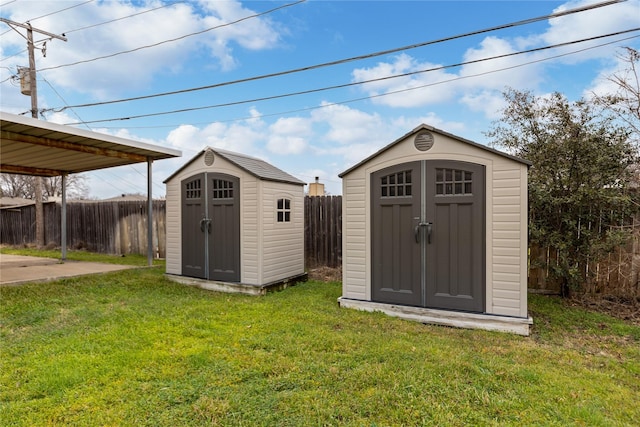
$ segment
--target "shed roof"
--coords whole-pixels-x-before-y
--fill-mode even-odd
[[[67,126],[39,120],[33,118],[0,112],[0,172],[13,173],[42,176],[56,176],[144,162],[181,156],[181,151]]]
[[[165,183],[169,181],[180,172],[209,150],[215,154],[225,159],[244,171],[262,180],[288,183],[298,185],[305,185],[305,182],[302,181],[274,166],[260,159],[246,155],[216,148],[206,147],[184,165],[165,180]]]
[[[528,166],[533,165],[530,161],[514,156],[461,137],[452,134],[425,124],[422,124],[414,129],[360,162],[346,170],[339,175],[341,178],[382,153],[386,151],[411,135],[423,130],[427,130],[456,140],[490,152],[496,155],[510,159]]]

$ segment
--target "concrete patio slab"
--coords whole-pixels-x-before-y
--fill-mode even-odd
[[[98,263],[92,262],[68,261],[62,262],[57,259],[16,255],[0,254],[0,286],[7,285],[18,285],[27,283],[53,281],[58,279],[117,271],[137,267],[133,266]]]

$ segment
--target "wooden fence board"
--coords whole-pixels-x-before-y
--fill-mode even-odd
[[[95,252],[113,254],[147,254],[147,201],[117,201],[115,202],[95,202],[67,203],[67,244],[70,249],[84,249]],[[35,244],[35,207],[31,205],[13,209],[0,209],[0,243],[14,245]],[[61,205],[54,203],[44,203],[45,227],[45,246],[59,247],[61,243]],[[165,201],[155,200],[153,204],[154,223],[153,234],[154,253],[156,257],[164,258],[166,252],[165,237]]]
[[[631,230],[632,234],[627,244],[616,248],[602,259],[592,260],[579,267],[588,279],[584,286],[584,292],[588,294],[602,294],[618,296],[629,298],[640,298],[640,213],[623,225]],[[529,260],[530,264],[528,282],[529,288],[550,293],[560,293],[560,283],[553,280],[549,272],[558,261],[558,254],[553,248],[545,247],[539,247],[530,243],[529,252]]]
[[[341,214],[342,196],[306,196],[305,201],[305,262],[308,267],[312,268],[320,266],[339,267],[342,262],[342,218]]]

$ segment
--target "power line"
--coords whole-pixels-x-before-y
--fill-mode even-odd
[[[164,4],[164,5],[149,9],[136,13],[100,23],[95,24],[83,27],[70,30],[64,32],[64,34],[68,34],[104,25],[130,18],[141,15],[177,4],[185,2],[183,1],[176,1],[176,2]],[[0,62],[18,55],[26,51],[25,49],[10,56],[6,57],[0,59]],[[47,16],[53,14],[58,13],[71,8],[68,8],[42,16]],[[82,4],[90,3],[96,0],[89,0]],[[9,30],[1,34],[3,35],[12,30]],[[80,5],[78,5],[71,7],[76,7]],[[35,20],[40,18],[34,18]]]
[[[10,80],[16,79],[18,76],[14,74],[13,75],[13,70],[12,70],[8,67],[0,67],[1,68],[3,68],[9,71],[10,74],[11,72],[11,75],[5,79],[1,81],[0,82],[1,83],[3,83]]]
[[[42,79],[59,98],[67,105],[69,104],[67,102],[64,98],[53,86],[46,78],[42,77]],[[79,116],[73,108],[69,108],[73,114],[74,115],[76,116],[78,120],[82,121],[81,117]],[[86,126],[88,130],[92,130],[90,126],[86,125],[84,126]],[[40,112],[42,115],[45,111],[46,110],[41,110]]]
[[[65,8],[60,10],[42,15],[35,18],[33,18],[27,21],[28,22],[34,21],[42,18],[56,14],[87,4],[92,2],[96,0],[86,0],[88,1],[71,6]]]
[[[127,120],[180,113],[231,106],[277,99],[343,88],[377,82],[442,70],[468,65],[530,53],[537,52],[605,38],[619,35],[640,30],[640,26],[636,28],[562,43],[510,53],[447,65],[441,66],[399,74],[361,81],[342,84],[272,96],[199,107],[194,107],[154,113],[143,114],[118,118],[104,119],[78,123],[66,123],[69,125]],[[64,108],[56,111],[64,111]]]
[[[27,52],[27,49],[24,49],[14,54],[0,59],[0,62],[4,61],[11,58],[19,55],[25,52]],[[1,36],[11,31],[12,30],[8,30],[8,31],[0,35]]]
[[[221,123],[268,117],[276,116],[280,116],[326,108],[333,106],[343,105],[383,97],[412,91],[440,85],[466,79],[472,78],[523,67],[525,66],[575,54],[632,39],[640,37],[639,35],[625,38],[561,54],[551,56],[544,58],[502,68],[469,75],[461,76],[449,79],[417,86],[409,88],[390,91],[384,93],[328,103],[320,105],[281,112],[269,113],[216,121],[217,123]],[[177,127],[179,125],[166,125],[146,127],[142,126],[127,126],[127,129]],[[204,124],[210,124],[209,121],[204,123],[190,123],[191,125]],[[101,126],[105,128],[111,128],[108,126]]]
[[[87,0],[85,2],[68,7],[60,10],[43,15],[42,15],[38,17],[27,20],[26,22],[29,22],[59,13],[73,8],[78,7],[91,2],[96,1],[94,0]],[[11,31],[9,30],[1,34],[0,35],[0,36],[6,34]],[[2,58],[4,59],[2,60],[6,59],[8,58]]]
[[[199,35],[216,29],[222,28],[242,22],[246,20],[262,16],[289,7],[305,2],[307,0],[298,0],[298,1],[280,6],[269,10],[244,17],[237,20],[185,35],[175,38],[144,46],[129,50],[119,52],[87,60],[79,61],[73,63],[39,69],[40,72],[50,70],[82,64],[113,57],[159,46],[165,44],[181,40],[195,35]]]
[[[123,182],[130,188],[134,186],[139,188],[139,184],[132,182],[121,177],[115,174],[112,174],[113,177]],[[42,78],[56,95],[66,104],[67,104],[66,100],[62,96],[46,78]],[[165,187],[160,184],[152,179],[152,184],[163,191]],[[141,174],[133,165],[126,165],[132,170],[146,178],[145,175]],[[73,113],[78,119],[82,121],[81,117],[74,111],[76,110],[70,109]],[[89,130],[94,131],[89,125],[85,124],[85,127]],[[109,184],[114,188],[119,189],[109,181]]]
[[[75,105],[74,108],[78,108],[89,107],[134,101],[211,89],[231,85],[275,77],[332,66],[339,65],[351,62],[367,59],[422,47],[495,31],[519,26],[568,15],[627,1],[628,0],[613,0],[600,3],[594,4],[559,12],[548,15],[532,18],[474,31],[438,39],[405,46],[362,55],[284,71],[245,78],[209,85],[161,93],[101,102]],[[49,70],[49,67],[42,70]]]
[[[65,34],[69,34],[73,32],[81,31],[100,26],[126,19],[141,15],[177,4],[184,3],[184,1],[177,1],[175,2],[169,3],[153,8],[129,15],[103,22],[71,30],[65,32]]]

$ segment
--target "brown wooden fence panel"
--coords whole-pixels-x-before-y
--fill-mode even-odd
[[[27,207],[7,208],[0,210],[0,243],[15,245],[22,245],[35,242],[35,206],[25,206]]]
[[[602,259],[594,260],[579,267],[588,279],[584,286],[584,292],[593,295],[597,294],[612,295],[628,298],[640,298],[640,215],[638,215],[622,226],[632,231],[632,236],[626,245],[618,247]],[[557,250],[547,247],[541,247],[531,244],[529,248],[529,255],[530,265],[528,281],[528,288],[546,293],[560,293],[560,284],[553,280],[549,272],[557,262]]]
[[[305,201],[305,264],[310,268],[321,266],[326,266],[334,268],[341,266],[342,260],[342,196],[306,196]]]
[[[147,254],[147,201],[116,201],[114,202],[67,202],[67,244],[70,249],[85,249],[93,252],[113,254]],[[14,245],[35,244],[35,208],[33,205],[12,209],[0,209],[0,243]],[[45,229],[45,245],[49,247],[59,247],[61,243],[61,205],[56,203],[44,203]],[[166,253],[165,209],[166,205],[165,201],[157,200],[152,202],[154,215],[153,234],[154,256],[164,258]]]

